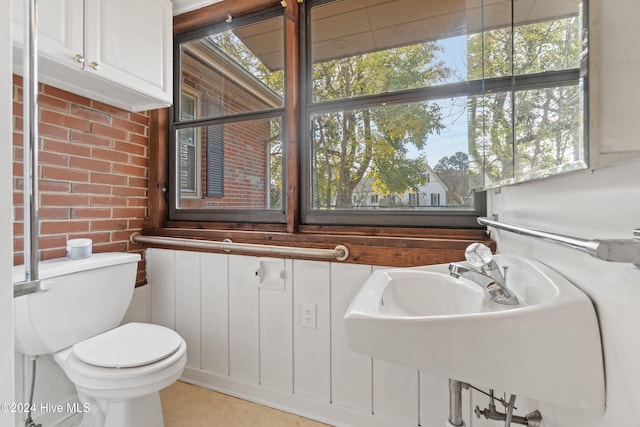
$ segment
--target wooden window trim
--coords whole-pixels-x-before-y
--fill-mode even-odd
[[[287,203],[286,224],[259,224],[192,221],[168,221],[168,199],[167,184],[169,180],[168,154],[170,113],[169,109],[150,111],[150,132],[149,215],[148,226],[142,232],[147,235],[221,240],[229,238],[238,243],[250,243],[319,248],[332,248],[339,244],[346,244],[352,253],[347,263],[405,267],[452,262],[463,259],[466,246],[473,242],[481,241],[495,248],[494,244],[483,229],[446,228],[347,226],[333,225],[329,226],[300,224],[299,197],[299,172],[296,166],[298,159],[300,124],[298,119],[300,107],[297,95],[300,89],[299,50],[299,6],[296,1],[287,2],[285,13],[286,60],[288,73],[286,81],[285,117],[287,141],[287,185],[285,191]],[[222,21],[229,16],[237,16],[277,6],[281,2],[272,0],[247,0],[242,2],[221,2],[174,17],[174,35],[180,34]]]

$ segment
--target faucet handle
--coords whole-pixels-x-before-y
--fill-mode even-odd
[[[490,248],[482,243],[472,243],[466,248],[465,253],[465,258],[470,264],[476,268],[481,268],[489,264],[493,261],[493,256]]]

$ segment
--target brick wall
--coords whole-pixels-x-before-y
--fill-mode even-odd
[[[39,94],[39,202],[40,234],[39,245],[41,259],[64,257],[67,238],[92,238],[94,252],[129,251],[143,254],[141,246],[131,244],[128,240],[130,235],[144,226],[147,217],[148,203],[148,152],[149,118],[147,113],[132,113],[45,85],[40,85]],[[14,128],[13,140],[14,208],[14,264],[24,263],[23,220],[22,78],[14,76],[13,106]],[[137,283],[144,283],[144,262],[140,262]]]
[[[206,126],[199,131],[200,145],[200,186],[199,197],[184,197],[180,199],[180,208],[234,208],[263,209],[267,207],[267,199],[270,188],[267,180],[269,172],[269,145],[272,138],[270,119],[263,119],[223,125],[224,143],[224,197],[207,197],[207,137]],[[213,69],[206,67],[188,55],[183,56],[182,84],[187,93],[197,96],[197,101],[200,105],[199,119],[206,117],[204,105],[208,101],[212,101],[219,105],[224,114],[230,115],[250,111],[264,110],[272,107],[246,89],[221,75]],[[282,161],[280,156],[274,161]]]

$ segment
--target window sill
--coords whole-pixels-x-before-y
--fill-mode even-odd
[[[482,229],[440,229],[400,228],[316,226],[301,226],[299,233],[287,233],[277,225],[262,225],[244,229],[240,224],[231,225],[226,229],[219,224],[193,223],[171,223],[169,227],[144,229],[142,234],[151,236],[174,237],[220,241],[228,238],[237,243],[244,243],[291,247],[331,249],[340,244],[347,246],[350,252],[350,256],[345,263],[400,267],[406,267],[446,263],[464,259],[464,250],[471,242],[483,242],[495,250],[495,244]],[[171,245],[156,245],[165,248],[185,250]],[[243,255],[240,250],[233,253]],[[303,257],[295,259],[313,259]],[[203,249],[192,249],[197,252]]]

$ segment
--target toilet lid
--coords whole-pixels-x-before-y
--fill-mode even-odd
[[[179,347],[182,341],[181,337],[174,331],[160,325],[137,323],[129,323],[78,343],[73,346],[73,352],[78,359],[85,363],[99,367],[118,368],[136,367],[152,363],[165,358],[175,352]]]

